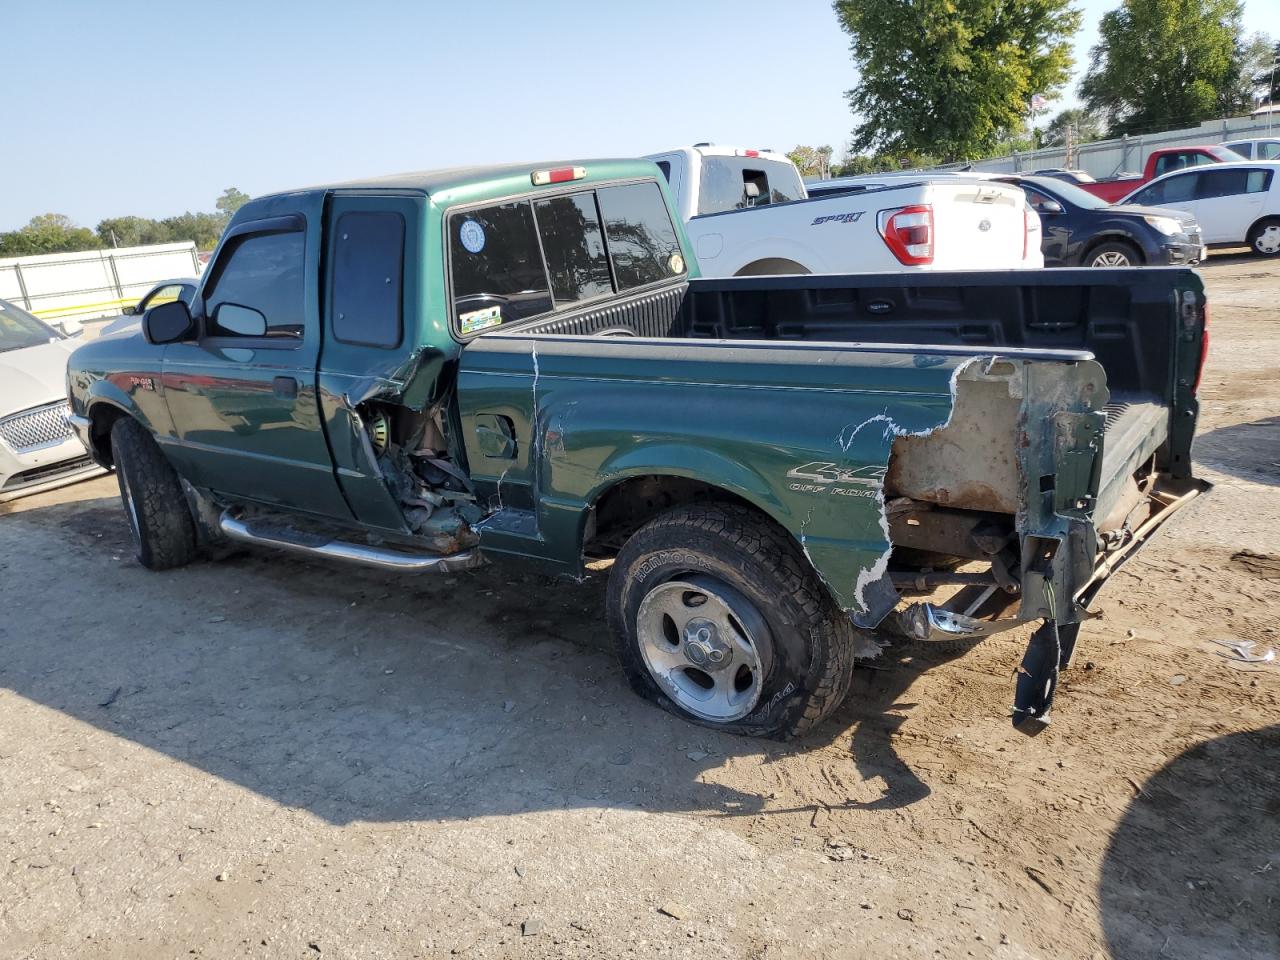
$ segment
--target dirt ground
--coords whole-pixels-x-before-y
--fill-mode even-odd
[[[0,958],[743,957],[1268,958],[1280,956],[1280,664],[1245,669],[1222,658],[1218,639],[1280,646],[1280,264],[1216,255],[1207,266],[1213,341],[1196,452],[1200,474],[1217,484],[1107,585],[1046,731],[1032,740],[1012,730],[1007,714],[1026,631],[995,637],[958,656],[895,650],[856,672],[851,700],[815,738],[785,745],[744,740],[689,726],[634,698],[619,678],[601,616],[602,582],[560,585],[498,567],[446,579],[402,580],[259,553],[156,575],[135,565],[111,476],[0,508]]]

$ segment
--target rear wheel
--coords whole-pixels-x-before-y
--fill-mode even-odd
[[[1251,229],[1248,239],[1249,245],[1254,253],[1265,256],[1275,256],[1280,255],[1280,218],[1269,218],[1261,221]]]
[[[121,495],[137,558],[142,565],[153,570],[169,569],[187,564],[195,558],[197,551],[197,536],[191,513],[177,475],[149,433],[135,420],[124,416],[113,425],[111,433],[112,454]]]
[[[1143,264],[1142,259],[1134,247],[1129,244],[1117,241],[1100,244],[1089,251],[1084,260],[1084,266],[1100,268],[1109,267],[1129,267]]]
[[[814,572],[788,533],[746,507],[728,504],[701,504],[674,508],[646,524],[627,541],[612,567],[608,592],[608,614],[623,669],[634,690],[675,714],[699,724],[747,735],[786,738],[803,734],[825,719],[843,700],[850,684],[855,637],[852,625],[819,582]]]

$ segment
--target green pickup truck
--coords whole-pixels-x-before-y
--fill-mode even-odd
[[[1039,620],[1015,680],[1013,723],[1041,730],[1088,605],[1109,573],[1205,485],[1192,478],[1190,453],[1206,339],[1205,297],[1199,276],[1183,269],[700,279],[657,167],[643,160],[597,160],[558,165],[463,168],[374,179],[266,196],[244,205],[228,227],[193,299],[149,309],[138,333],[109,336],[81,346],[69,360],[70,420],[97,463],[115,469],[140,563],[154,569],[177,567],[229,540],[405,573],[447,573],[510,557],[571,579],[611,560],[606,612],[627,678],[638,692],[693,722],[752,735],[794,737],[821,722],[846,696],[854,660],[889,642],[970,642],[996,631]],[[849,197],[850,209],[875,221],[874,196]]]

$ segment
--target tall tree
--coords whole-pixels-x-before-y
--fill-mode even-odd
[[[215,202],[216,208],[228,222],[238,209],[252,198],[235,187],[228,187]]]
[[[859,74],[857,85],[845,94],[859,119],[852,136],[855,150],[919,151],[954,159],[976,158],[990,153],[1024,122],[1033,93],[1052,97],[1067,82],[1072,64],[1069,40],[1079,27],[1082,15],[1066,0],[835,0],[834,8],[842,28],[851,36],[851,54]]]
[[[1122,6],[1101,17],[1098,43],[1091,51],[1091,64],[1079,88],[1087,107],[1101,115],[1113,135],[1183,127],[1236,111],[1241,69],[1241,0],[1124,0]]]
[[[786,154],[797,168],[802,177],[823,176],[830,173],[833,150],[830,146],[811,147],[800,144]]]
[[[1244,59],[1245,75],[1249,80],[1255,102],[1263,102],[1274,104],[1280,101],[1280,41],[1272,44],[1267,34],[1257,33],[1246,46]]]
[[[1100,139],[1102,135],[1102,129],[1095,116],[1085,109],[1077,108],[1069,108],[1058,113],[1046,126],[1043,132],[1041,141],[1043,146],[1050,147],[1066,145],[1068,128],[1072,130],[1072,143],[1080,143]]]
[[[98,237],[89,229],[77,226],[70,218],[62,214],[48,213],[31,218],[27,225],[17,230],[0,234],[0,257],[7,257],[88,250],[100,248],[102,244]]]

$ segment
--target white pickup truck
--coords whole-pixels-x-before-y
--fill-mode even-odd
[[[768,151],[699,144],[649,156],[666,176],[704,276],[715,277],[781,274],[830,274],[1042,267],[1039,220],[1019,188],[975,178],[918,176],[852,195],[810,198],[795,166],[784,154]]]

